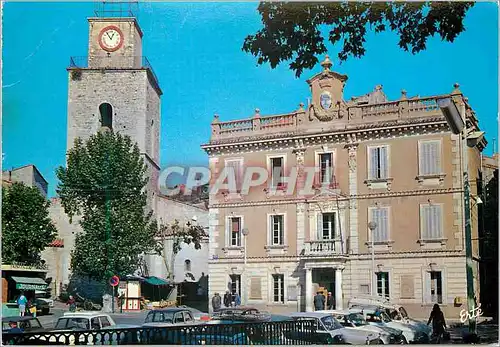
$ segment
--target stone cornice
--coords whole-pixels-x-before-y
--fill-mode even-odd
[[[443,188],[441,189],[418,189],[407,191],[390,191],[377,193],[363,194],[349,195],[346,200],[368,199],[392,197],[402,197],[428,195],[449,194],[464,192],[459,188]],[[321,199],[293,198],[288,199],[272,200],[259,200],[238,202],[218,203],[210,204],[208,209],[215,208],[244,207],[261,206],[282,205],[302,203],[315,203],[325,201]],[[335,200],[334,196],[329,200]],[[345,200],[345,198],[339,198],[339,200]]]
[[[258,262],[269,262],[271,258],[273,263],[282,262],[316,261],[324,259],[325,260],[335,259],[344,261],[363,260],[370,259],[372,253],[362,253],[358,254],[351,254],[337,255],[330,257],[307,256],[295,255],[271,255],[255,257],[247,257],[247,263]],[[465,252],[461,250],[424,250],[420,251],[394,251],[383,253],[381,252],[376,255],[378,260],[383,259],[416,258],[429,257],[435,258],[454,257],[465,257]],[[244,263],[244,256],[220,257],[215,260],[209,260],[209,263],[214,264],[222,264],[220,263],[235,264]]]
[[[313,133],[308,133],[304,130],[265,135],[223,139],[219,140],[215,140],[210,143],[200,146],[209,154],[221,154],[225,152],[232,151],[242,152],[247,151],[266,150],[278,147],[294,148],[296,141],[302,141],[306,147],[313,144],[331,142],[347,144],[353,136],[359,141],[367,141],[384,138],[392,138],[396,136],[421,135],[429,133],[444,132],[449,132],[449,128],[444,117],[419,117],[421,118],[400,119],[391,121],[350,125],[342,129],[326,131],[320,131]]]

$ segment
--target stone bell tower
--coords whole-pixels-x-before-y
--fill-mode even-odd
[[[148,202],[153,210],[156,211],[156,193],[159,170],[160,98],[162,93],[156,76],[146,57],[142,56],[142,44],[143,34],[136,18],[132,12],[96,12],[96,17],[88,18],[89,26],[88,57],[74,57],[70,59],[68,83],[67,147],[69,151],[77,137],[85,141],[92,135],[103,129],[108,129],[130,136],[137,143],[147,168],[148,184]]]

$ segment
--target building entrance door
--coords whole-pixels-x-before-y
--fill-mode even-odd
[[[321,268],[317,269],[312,269],[312,279],[313,285],[315,289],[313,296],[320,290],[325,297],[325,310],[326,308],[326,300],[328,292],[331,292],[333,297],[336,298],[335,285],[335,270],[332,268]]]

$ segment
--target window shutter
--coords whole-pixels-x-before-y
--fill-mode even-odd
[[[317,227],[316,225],[317,233],[317,240],[322,240],[323,238],[323,229],[322,231],[323,224],[322,217],[322,213],[318,213],[317,216]]]
[[[372,221],[376,223],[376,227],[373,232],[371,230],[372,235],[370,235],[369,239],[371,242],[372,238],[374,242],[380,241],[379,238],[381,225],[380,220],[380,210],[377,208],[372,208],[371,211],[371,221]]]
[[[379,151],[380,159],[380,178],[387,178],[388,176],[388,152],[387,147],[384,146],[379,148],[380,152]]]
[[[370,175],[369,179],[373,179],[377,178],[378,161],[377,158],[377,152],[376,148],[369,148],[370,171],[369,175]]]
[[[269,216],[268,227],[268,245],[273,245],[274,238],[273,221],[273,216],[271,215]]]
[[[231,230],[232,222],[231,218],[226,218],[226,246],[230,246],[231,244]]]
[[[388,239],[388,226],[389,228],[388,221],[388,208],[381,208],[379,212],[380,227],[379,240],[380,241],[387,241]]]
[[[430,303],[431,301],[431,279],[430,272],[427,272],[427,270],[424,274],[424,292],[423,299],[424,303]]]
[[[432,172],[434,174],[440,174],[441,172],[441,157],[440,142],[433,142],[432,145],[432,152],[433,164],[434,166]]]
[[[241,186],[241,162],[238,160],[230,160],[226,162],[226,166],[231,170],[227,173],[230,175],[234,175],[236,189],[239,190]]]
[[[433,206],[432,212],[433,218],[433,237],[437,239],[438,238],[442,238],[442,211],[441,206]]]
[[[278,217],[279,221],[279,244],[282,245],[283,245],[285,241],[284,240],[284,217],[285,216],[281,215]]]

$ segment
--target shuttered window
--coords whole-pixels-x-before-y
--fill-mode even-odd
[[[241,247],[241,217],[229,217],[228,220],[226,228],[227,230],[228,240],[229,246]]]
[[[425,205],[421,207],[421,238],[424,240],[430,240],[441,239],[443,238],[442,221],[442,205]]]
[[[225,161],[225,164],[227,171],[229,188],[231,189],[231,184],[230,186],[229,182],[234,179],[236,188],[239,191],[241,188],[242,182],[243,176],[242,178],[243,172],[243,161],[240,159],[230,159]]]
[[[441,173],[441,145],[439,141],[424,141],[420,142],[419,151],[419,172],[421,176],[430,175],[437,175]]]
[[[369,148],[369,179],[383,179],[388,178],[388,146],[381,146],[379,147],[373,147]]]
[[[389,207],[378,207],[376,208],[370,208],[369,213],[370,221],[376,222],[376,227],[373,232],[373,242],[384,242],[389,241]],[[370,234],[370,241],[372,236]]]
[[[323,153],[319,154],[319,183],[328,185],[329,184],[333,183],[333,154],[331,153]]]
[[[284,216],[282,215],[271,215],[270,218],[270,231],[271,245],[284,245]]]
[[[334,240],[336,236],[336,213],[332,212],[333,213],[319,213],[317,216],[317,240]]]

